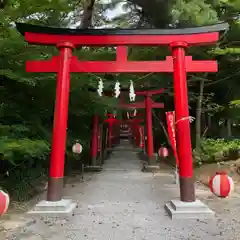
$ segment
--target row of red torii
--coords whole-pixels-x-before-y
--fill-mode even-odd
[[[51,209],[49,205],[54,207],[54,211],[58,211],[56,206],[60,206],[62,210],[64,205],[68,210],[74,208],[75,204],[69,201],[62,200],[62,195],[64,171],[64,162],[66,143],[66,135],[68,112],[70,81],[70,73],[140,73],[157,72],[173,73],[174,96],[176,124],[176,136],[179,167],[180,198],[180,202],[171,201],[171,204],[166,205],[168,210],[171,215],[184,212],[187,208],[181,208],[190,204],[193,215],[197,213],[202,213],[203,204],[196,200],[193,176],[193,167],[188,104],[187,75],[188,72],[217,72],[218,67],[216,61],[208,60],[192,60],[191,56],[185,56],[186,49],[192,46],[196,46],[214,44],[219,40],[219,31],[226,31],[229,27],[227,23],[221,23],[213,25],[192,28],[178,29],[66,29],[46,27],[20,23],[16,23],[17,30],[25,36],[25,40],[30,44],[41,45],[51,45],[56,46],[59,50],[59,56],[53,56],[50,60],[32,61],[27,61],[26,66],[26,72],[46,72],[57,73],[57,82],[55,107],[53,129],[51,155],[48,188],[47,201],[39,203],[34,210],[34,212],[44,212],[43,209]],[[159,46],[164,45],[169,46],[172,52],[172,56],[167,56],[164,61],[128,61],[127,46]],[[81,61],[72,55],[73,49],[84,46],[116,46],[116,61]],[[198,212],[193,211],[194,205]]]
[[[120,95],[120,104],[118,104],[118,108],[130,110],[145,109],[145,114],[138,113],[130,115],[130,119],[126,120],[121,120],[117,119],[115,114],[107,114],[108,118],[103,121],[108,124],[107,133],[107,148],[110,149],[112,148],[112,139],[119,138],[119,129],[121,125],[127,125],[131,130],[132,136],[135,140],[135,145],[143,149],[145,146],[145,138],[147,144],[146,148],[147,154],[148,164],[153,166],[155,164],[154,149],[153,137],[152,122],[152,108],[164,108],[164,104],[160,102],[155,102],[151,99],[153,95],[160,94],[164,92],[164,88],[157,90],[153,90],[137,91],[134,93],[138,96],[144,96],[145,100],[141,102],[129,103],[125,103],[123,99],[123,94]],[[99,147],[96,146],[98,145],[100,146],[99,141],[102,141],[102,130],[100,130],[99,125],[100,124],[98,115],[94,115],[93,118],[92,128],[91,147],[91,163],[93,166],[96,165],[96,160]],[[104,96],[111,96],[113,95],[111,91],[104,91]],[[146,138],[145,137],[145,131],[144,126],[140,125],[144,122],[146,122]],[[127,90],[122,89],[122,93],[123,93]],[[94,90],[89,88],[90,91],[96,91]],[[146,118],[144,117],[146,114]]]

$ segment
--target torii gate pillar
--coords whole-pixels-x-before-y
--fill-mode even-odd
[[[146,115],[146,119],[147,137],[147,149],[148,159],[148,163],[150,166],[154,164],[155,163],[154,154],[153,134],[152,123],[152,104],[151,97],[147,95],[145,98]]]
[[[48,185],[47,200],[52,202],[56,202],[62,199],[63,180],[64,174],[65,150],[66,143],[68,112],[69,99],[70,85],[70,71],[69,71],[71,60],[72,55],[72,51],[74,47],[73,44],[67,43],[57,44],[60,54],[59,61],[59,69],[57,77],[57,81],[56,96],[54,116],[53,130],[52,139],[52,145],[50,163],[50,168]]]
[[[178,157],[182,161],[179,161],[179,171],[180,193],[180,197],[181,201],[188,202],[195,202],[195,190],[193,176],[193,169],[192,150],[190,134],[190,126],[188,104],[188,94],[186,73],[185,50],[187,48],[187,44],[183,42],[178,42],[176,43],[172,43],[171,45],[173,57],[173,64],[174,70],[173,74],[174,88],[174,100],[175,106],[176,138]]]
[[[91,166],[96,166],[97,162],[98,149],[98,145],[99,141],[98,142],[99,133],[98,135],[99,131],[99,116],[95,114],[92,119],[92,128],[91,145]]]

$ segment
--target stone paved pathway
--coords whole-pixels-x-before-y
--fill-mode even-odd
[[[212,240],[240,240],[240,199],[237,195],[229,199],[222,200],[214,198],[205,187],[198,187],[197,193],[198,197],[208,204],[211,208],[217,212],[217,216],[212,220],[205,221],[189,220],[171,220],[164,211],[164,204],[170,200],[179,197],[179,191],[173,180],[173,176],[165,171],[153,175],[152,173],[144,173],[140,171],[140,162],[137,158],[135,153],[129,152],[122,150],[112,154],[111,159],[107,160],[101,173],[96,173],[87,181],[77,184],[73,187],[66,188],[65,195],[70,197],[79,204],[75,210],[73,216],[57,218],[37,217],[32,217],[26,214],[24,218],[30,218],[34,221],[28,226],[17,231],[7,233],[7,239],[16,240],[129,240],[193,240],[197,239]]]

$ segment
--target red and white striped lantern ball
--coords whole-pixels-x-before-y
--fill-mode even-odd
[[[164,158],[169,156],[169,153],[167,148],[165,147],[160,147],[158,153],[160,157],[164,157]]]
[[[73,145],[72,150],[72,152],[76,154],[81,154],[81,153],[83,149],[81,144],[77,142]]]
[[[210,179],[209,184],[211,190],[215,195],[219,197],[224,198],[228,197],[230,194],[234,189],[234,183],[232,178],[225,172],[218,172]]]
[[[4,215],[8,209],[10,201],[10,198],[8,194],[2,190],[0,190],[0,216]]]

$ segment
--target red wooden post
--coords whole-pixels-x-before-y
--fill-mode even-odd
[[[96,164],[98,149],[98,137],[99,121],[99,117],[96,115],[94,115],[92,121],[92,128],[91,145],[91,165],[93,166],[97,165]]]
[[[141,133],[141,137],[140,148],[144,149],[145,147],[145,139],[144,126],[141,125],[140,127]]]
[[[135,139],[135,145],[138,146],[140,145],[140,132],[139,127],[140,129],[140,123],[144,121],[143,119],[135,118],[134,118],[130,121],[132,122],[132,126]]]
[[[193,176],[193,168],[192,153],[190,131],[189,113],[188,106],[188,93],[186,75],[185,50],[187,48],[187,44],[183,42],[176,42],[171,44],[173,56],[173,61],[174,71],[173,75],[174,81],[174,96],[176,119],[176,129],[177,149],[179,161],[179,170],[180,192],[180,197],[181,201],[188,202],[195,202],[195,192]]]
[[[137,122],[135,125],[135,145],[138,146],[139,146],[139,125]]]
[[[147,150],[149,165],[152,165],[154,162],[154,153],[153,138],[152,121],[152,107],[151,100],[150,96],[147,95],[145,98],[146,114],[146,119],[147,137]]]
[[[113,130],[113,124],[119,121],[112,115],[114,114],[107,114],[108,116],[108,118],[103,121],[108,123],[108,129],[107,133],[108,131],[107,138],[107,147],[110,148],[112,147]]]
[[[62,197],[62,192],[63,184],[65,155],[66,141],[66,134],[68,114],[69,95],[70,87],[70,71],[69,71],[72,54],[73,45],[69,43],[63,43],[57,45],[60,53],[59,60],[59,64],[57,80],[56,96],[55,107],[53,128],[52,143],[51,157],[50,162],[50,173],[48,184],[47,201],[60,201]]]
[[[107,144],[108,148],[112,148],[112,139],[113,133],[112,135],[113,127],[112,123],[109,123],[108,128],[108,143]]]
[[[103,134],[103,124],[99,124],[98,133],[98,146],[99,158],[100,160],[98,164],[101,165],[103,162],[103,143],[104,139]]]

